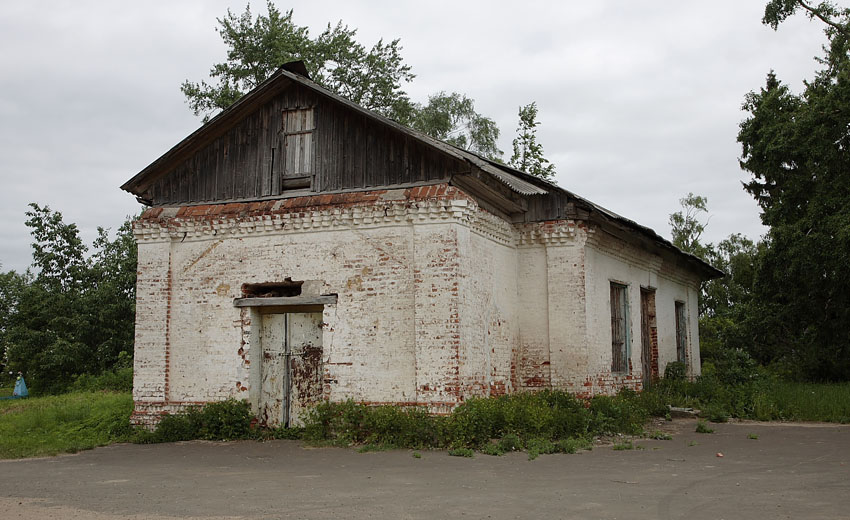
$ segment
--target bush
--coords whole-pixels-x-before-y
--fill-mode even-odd
[[[708,424],[704,421],[700,420],[699,422],[698,420],[697,426],[695,430],[698,433],[709,434],[714,433],[714,430],[708,426]]]
[[[427,447],[444,445],[444,418],[430,416],[425,409],[417,408],[407,408],[387,406],[373,407],[357,404],[350,400],[343,403],[321,403],[310,410],[306,417],[303,438],[315,442],[329,442],[342,445],[369,443],[416,449]]]
[[[470,458],[474,457],[474,450],[467,448],[455,448],[448,451],[449,456],[465,457]]]
[[[98,375],[83,374],[76,377],[74,381],[70,386],[70,391],[101,391],[132,392],[133,386],[133,369],[131,365],[130,367],[119,368],[110,371],[106,371]]]
[[[720,382],[726,385],[742,385],[756,381],[759,377],[758,363],[745,351],[741,349],[727,348],[722,348],[717,351],[714,356],[714,377]]]
[[[517,435],[510,433],[502,437],[498,443],[498,447],[504,452],[514,451],[518,451],[522,450],[522,445],[521,441]]]
[[[504,454],[505,450],[498,444],[488,443],[481,450],[481,452],[487,455],[496,456],[500,456]]]
[[[370,407],[349,401],[342,403],[322,403],[313,408],[306,417],[303,438],[309,441],[339,445],[372,444],[414,449],[429,448],[462,448],[477,449],[494,454],[523,449],[523,439],[545,440],[551,443],[562,439],[583,438],[599,433],[640,433],[648,416],[642,397],[629,389],[614,397],[596,397],[589,406],[568,392],[547,390],[533,393],[520,393],[492,398],[473,398],[460,405],[447,417],[433,417],[422,408]],[[655,396],[652,406],[656,407],[660,397]],[[495,448],[492,439],[500,439]]]
[[[210,403],[202,407],[192,407],[186,413],[167,415],[161,419],[154,432],[139,431],[134,440],[139,443],[156,443],[181,441],[198,439],[213,440],[234,440],[251,438],[255,436],[251,429],[252,416],[249,403],[230,398],[224,401]]]
[[[592,450],[592,443],[588,440],[584,438],[569,438],[567,439],[561,439],[555,443],[556,451],[562,453],[569,454],[573,454],[580,450]]]
[[[664,375],[664,379],[674,381],[683,381],[687,379],[687,366],[684,362],[676,361],[674,362],[670,362],[666,365]]]
[[[250,437],[251,431],[251,423],[253,418],[250,408],[250,404],[246,401],[231,398],[224,401],[210,403],[199,409],[192,409],[188,415],[190,420],[195,423],[200,438],[208,440],[227,440],[244,439]]]
[[[526,446],[529,460],[534,460],[541,454],[551,454],[557,451],[555,444],[549,440],[537,438],[529,440]]]
[[[619,433],[632,434],[640,434],[643,430],[643,426],[649,418],[649,412],[640,404],[640,400],[635,392],[625,389],[616,396],[596,396],[591,400],[590,409],[593,416],[592,428],[594,432],[609,434]]]

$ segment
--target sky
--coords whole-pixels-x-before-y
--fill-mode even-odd
[[[474,99],[477,111],[495,120],[503,133],[499,144],[509,158],[520,106],[535,101],[539,109],[538,140],[557,169],[558,185],[669,237],[668,215],[680,209],[679,199],[691,192],[708,197],[706,241],[716,242],[735,232],[756,239],[764,233],[756,203],[741,187],[749,176],[739,168],[738,124],[747,116],[740,108],[747,92],[760,88],[771,69],[797,93],[818,68],[814,60],[825,40],[821,26],[798,14],[774,31],[760,23],[765,0],[716,0],[712,2],[601,0],[591,2],[481,1],[333,1],[310,0],[276,4],[283,10],[294,9],[294,23],[310,27],[313,35],[339,20],[358,30],[359,41],[369,47],[380,39],[401,39],[403,57],[418,77],[405,87],[414,102],[440,91],[458,91]],[[205,80],[212,65],[224,61],[226,49],[216,30],[218,16],[244,10],[246,2],[209,0],[125,2],[83,0],[6,2],[0,17],[0,158],[0,269],[23,271],[31,263],[29,229],[24,225],[29,202],[50,206],[79,227],[84,241],[91,244],[98,226],[116,229],[128,215],[138,214],[142,206],[118,187],[201,125],[178,88],[184,80]],[[253,12],[265,12],[265,2],[253,2]]]

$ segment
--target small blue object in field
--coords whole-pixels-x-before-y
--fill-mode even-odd
[[[28,390],[25,383],[23,376],[18,376],[13,392],[13,397],[17,397],[22,398],[28,396]]]
[[[25,383],[23,376],[19,375],[17,378],[13,393],[11,396],[0,397],[0,400],[5,399],[15,399],[28,397],[28,390]]]

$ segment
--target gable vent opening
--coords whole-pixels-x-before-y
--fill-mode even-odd
[[[291,297],[301,295],[304,281],[294,281],[288,276],[283,282],[246,283],[242,285],[242,296],[245,298],[261,298],[284,297]]]

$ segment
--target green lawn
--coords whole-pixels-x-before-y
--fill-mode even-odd
[[[131,393],[101,392],[74,392],[61,395],[0,401],[0,458],[18,458],[76,452],[128,439],[132,431],[129,426],[129,417],[133,407]]]

